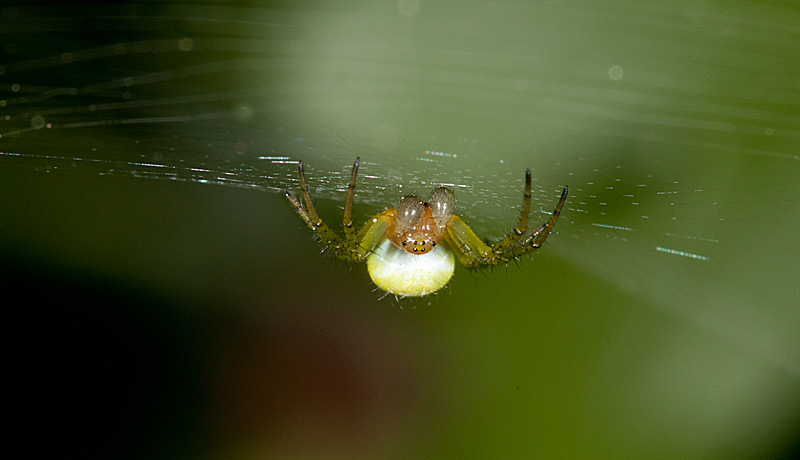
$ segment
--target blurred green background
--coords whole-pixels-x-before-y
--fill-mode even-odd
[[[33,459],[71,453],[104,458],[459,458],[728,459],[795,458],[800,450],[800,243],[800,7],[791,1],[430,2],[390,1],[3,3],[0,7],[0,251],[3,269],[4,338],[12,445]],[[279,191],[297,190],[296,161],[304,160],[321,215],[332,225],[340,219],[348,173],[356,155],[362,158],[355,216],[361,222],[409,192],[424,195],[443,182],[456,190],[457,213],[491,241],[511,229],[518,215],[526,166],[534,175],[533,221],[545,220],[564,185],[570,185],[569,201],[546,247],[515,265],[474,274],[460,268],[446,290],[427,298],[398,300],[376,292],[363,267],[335,261],[321,250]]]

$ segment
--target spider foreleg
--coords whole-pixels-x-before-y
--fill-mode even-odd
[[[561,196],[548,221],[544,223],[526,238],[522,242],[524,246],[530,245],[530,251],[540,248],[546,241],[560,215],[567,198],[568,192],[568,187],[565,186],[562,192]]]
[[[495,265],[503,265],[537,249],[543,244],[553,228],[563,208],[569,188],[565,187],[559,200],[549,220],[527,236],[517,234],[526,222],[521,221],[520,226],[501,240],[490,247],[479,239],[466,223],[457,216],[452,216],[448,224],[446,238],[461,263],[470,270]],[[523,207],[523,212],[529,205],[527,195]],[[526,176],[526,192],[529,187]]]
[[[339,255],[345,245],[342,239],[335,233],[315,214],[312,216],[307,207],[305,209],[298,199],[287,191],[283,191],[285,196],[297,213],[312,231],[314,238],[322,242],[325,251],[332,249],[335,254]],[[310,196],[307,201],[310,203]],[[311,209],[313,210],[313,204]]]
[[[500,264],[508,262],[509,260],[519,256],[519,241],[524,238],[527,231],[530,211],[531,191],[531,185],[532,181],[530,169],[526,169],[524,194],[523,195],[523,202],[518,225],[501,240],[491,246],[493,257],[497,261],[485,262],[492,264]]]
[[[378,214],[369,219],[358,233],[352,240],[358,249],[359,253],[361,259],[365,259],[368,254],[372,253],[374,249],[380,242],[396,215],[396,209],[388,209]]]
[[[348,189],[345,202],[343,217],[343,228],[346,238],[350,244],[357,244],[356,239],[356,235],[352,221],[352,208],[354,200],[355,185],[360,161],[360,157],[357,157],[353,165],[350,180],[348,184]]]
[[[514,230],[514,234],[516,234],[518,239],[526,232],[530,210],[531,192],[531,174],[530,169],[526,169],[525,188],[523,199],[523,206],[521,211],[519,224]]]
[[[329,228],[316,213],[305,176],[302,162],[298,162],[298,175],[301,188],[302,198],[302,202],[286,190],[284,190],[284,195],[300,217],[312,231],[315,238],[322,242],[323,247],[323,251],[330,251],[338,258],[350,261],[360,261],[358,246],[356,242],[343,239]]]
[[[321,225],[322,221],[319,217],[316,211],[311,198],[307,181],[304,172],[303,161],[298,161],[298,175],[301,188],[302,198],[305,211],[305,214],[310,222],[314,225]],[[296,209],[303,208],[299,206],[299,201],[295,199],[291,200]],[[288,191],[284,193],[288,195]]]
[[[458,259],[466,268],[473,269],[480,268],[485,265],[491,264],[495,257],[493,253],[493,248],[489,246],[481,240],[463,220],[454,214],[447,223],[446,240],[455,253]]]

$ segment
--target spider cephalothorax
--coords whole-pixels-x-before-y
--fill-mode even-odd
[[[526,232],[531,196],[531,174],[527,169],[522,212],[519,224],[508,236],[490,246],[477,237],[467,224],[453,213],[455,198],[452,191],[444,186],[434,189],[428,203],[413,195],[404,196],[395,208],[387,209],[371,218],[356,234],[351,219],[356,179],[360,161],[358,157],[353,166],[345,204],[343,221],[344,239],[331,230],[318,216],[313,205],[301,161],[297,164],[303,204],[286,190],[285,195],[299,215],[336,256],[345,260],[367,263],[369,274],[378,287],[397,296],[420,296],[433,293],[447,284],[454,273],[454,254],[463,265],[470,269],[503,264],[541,247],[555,224],[566,201],[569,188],[565,187],[550,219],[531,233]]]
[[[414,195],[408,195],[402,198],[396,208],[396,217],[389,227],[386,232],[386,237],[399,248],[403,249],[412,254],[422,255],[433,249],[445,238],[448,221],[452,214],[452,210],[455,200],[452,192],[444,187],[439,187],[433,191],[430,202],[424,202],[418,197]]]

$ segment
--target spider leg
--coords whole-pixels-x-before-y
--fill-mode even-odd
[[[541,247],[551,232],[555,224],[559,217],[567,198],[569,188],[565,186],[559,200],[554,209],[549,219],[533,232],[524,238],[520,239],[516,244],[508,248],[504,248],[504,252],[499,254],[500,258],[506,260],[515,259],[523,255],[531,252]]]
[[[517,228],[514,229],[515,234],[520,235],[524,234],[527,229],[531,197],[531,170],[526,168],[525,189],[523,197],[523,207],[521,211],[520,222]]]
[[[361,260],[352,256],[353,252],[352,247],[326,225],[318,215],[313,204],[304,172],[302,160],[298,164],[298,173],[302,197],[302,204],[299,200],[286,190],[282,191],[297,213],[314,233],[317,238],[322,241],[326,248],[331,250],[339,258],[346,260]]]
[[[456,255],[461,264],[470,269],[476,269],[493,263],[491,261],[496,259],[492,251],[492,248],[484,243],[461,218],[453,214],[446,225],[446,240]]]
[[[354,199],[355,185],[360,161],[360,157],[357,157],[353,165],[351,176],[348,187],[345,203],[343,219],[343,228],[346,239],[350,245],[357,244],[356,235],[352,221],[352,207]]]
[[[521,212],[520,220],[518,226],[514,228],[510,234],[492,246],[492,251],[498,254],[505,254],[510,251],[513,251],[519,240],[523,238],[527,230],[530,209],[531,193],[531,173],[529,169],[526,169],[525,188],[523,199],[523,206]]]
[[[386,210],[374,216],[364,224],[360,231],[356,235],[352,220],[352,208],[354,200],[355,186],[361,157],[357,157],[353,165],[344,207],[343,220],[343,228],[345,235],[346,243],[350,251],[349,260],[363,261],[373,250],[377,246],[396,215],[396,210],[392,209]]]
[[[322,221],[317,214],[310,195],[309,189],[304,172],[303,161],[298,161],[298,175],[300,183],[303,202],[305,207],[305,212],[308,217],[309,221],[313,224],[312,229],[323,225]]]
[[[287,191],[283,191],[285,196],[297,213],[314,233],[317,238],[322,241],[326,249],[330,249],[340,258],[349,259],[344,255],[346,252],[346,243],[334,232],[314,213],[314,218],[293,195]]]
[[[532,247],[525,252],[528,252],[540,248],[544,243],[559,217],[565,203],[568,193],[568,188],[566,185],[563,190],[560,198],[549,220],[543,224],[534,232],[522,241],[522,245],[525,246],[529,245]]]
[[[359,255],[362,260],[378,245],[397,214],[396,209],[392,208],[384,211],[374,216],[369,220],[365,224],[354,239],[358,242]]]
[[[284,195],[293,207],[297,213],[309,227],[313,230],[315,230],[316,226],[309,215],[300,203],[291,193],[286,190],[283,190]]]
[[[298,173],[301,190],[302,202],[286,190],[282,192],[298,214],[318,239],[322,241],[326,250],[331,250],[337,258],[354,262],[362,262],[371,253],[393,221],[396,215],[396,209],[388,209],[372,217],[361,229],[357,235],[353,227],[352,218],[352,207],[354,199],[355,186],[360,159],[357,158],[353,166],[344,207],[343,224],[345,238],[341,237],[327,226],[318,215],[314,207],[305,175],[302,162],[298,162]]]
[[[539,248],[551,232],[562,210],[568,194],[568,187],[564,188],[560,198],[549,220],[528,236],[523,237],[527,229],[527,211],[529,210],[530,192],[529,177],[526,173],[526,192],[523,207],[524,216],[520,218],[520,223],[511,234],[491,247],[482,241],[477,236],[465,222],[457,216],[452,216],[447,226],[447,240],[460,262],[469,269],[475,269],[491,265],[501,265]]]

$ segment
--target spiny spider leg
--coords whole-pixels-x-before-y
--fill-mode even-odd
[[[544,242],[554,226],[564,205],[568,192],[568,187],[565,187],[550,219],[531,234],[524,237],[527,231],[527,225],[531,195],[531,180],[530,171],[527,170],[522,212],[519,224],[510,234],[492,246],[488,245],[481,240],[462,219],[457,216],[452,216],[448,224],[446,237],[461,263],[467,268],[474,269],[489,265],[501,265],[539,248]]]
[[[347,241],[352,244],[357,242],[356,234],[352,222],[352,207],[354,199],[355,185],[360,161],[360,157],[357,157],[353,165],[351,176],[348,186],[344,210],[343,221],[343,228]]]
[[[310,196],[309,188],[304,173],[303,161],[298,161],[298,175],[301,187],[302,198],[305,206],[305,213],[308,217],[308,220],[313,224],[312,228],[324,225],[322,221],[317,214]]]
[[[531,197],[531,174],[530,169],[526,169],[525,186],[522,209],[518,226],[513,229],[511,233],[491,247],[493,251],[500,254],[504,254],[511,250],[516,246],[518,241],[524,236],[527,231]]]
[[[308,192],[308,188],[304,174],[302,161],[298,161],[298,173],[301,186],[302,198],[305,202],[305,207],[287,190],[283,190],[284,195],[292,205],[297,213],[310,228],[315,231],[321,222],[315,211]]]
[[[310,195],[308,184],[306,180],[302,160],[298,164],[298,175],[301,189],[303,205],[297,199],[286,190],[284,190],[284,194],[300,217],[305,221],[308,226],[320,240],[322,240],[326,248],[330,248],[338,257],[347,258],[346,255],[349,252],[347,246],[338,235],[331,230],[322,220],[317,214]]]
[[[530,208],[531,194],[531,174],[530,169],[526,168],[525,190],[523,200],[523,207],[521,211],[520,222],[518,226],[515,230],[515,233],[521,236],[527,229],[528,220]]]
[[[535,249],[540,248],[544,243],[559,217],[565,203],[568,193],[568,187],[564,187],[562,194],[549,220],[543,224],[529,236],[522,241],[522,246],[530,244]]]
[[[284,189],[284,195],[298,214],[319,239],[340,259],[357,262],[363,261],[379,242],[382,236],[394,218],[395,214],[394,210],[386,210],[370,219],[356,235],[351,218],[355,187],[359,163],[358,157],[353,166],[344,209],[343,226],[346,237],[344,240],[327,226],[317,214],[311,198],[308,185],[305,176],[302,162],[298,162],[298,173],[302,196],[302,203],[290,193]]]

